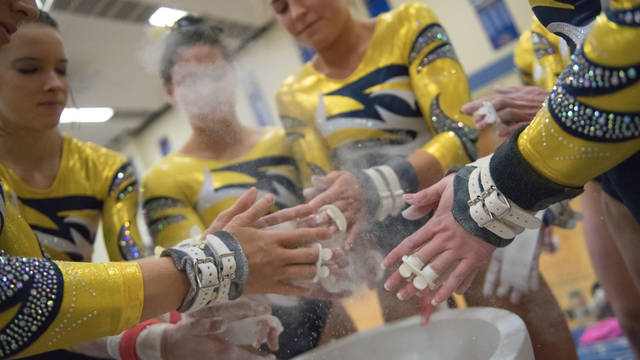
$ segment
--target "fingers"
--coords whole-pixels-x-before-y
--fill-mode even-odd
[[[435,259],[429,255],[425,255],[430,257],[427,259],[433,259],[433,261],[426,260],[422,260],[424,264],[428,264],[428,265],[437,275],[445,277],[445,271],[450,268],[456,259],[456,257],[453,251],[446,251],[438,255]],[[413,281],[409,281],[397,294],[397,297],[401,300],[405,300],[410,298],[414,295],[420,291],[414,286]],[[420,254],[416,252],[413,256],[420,258]],[[437,287],[438,281],[437,277],[434,281]]]
[[[317,196],[308,204],[317,209],[326,204],[332,204],[341,199],[346,200],[351,200],[351,202],[360,203],[361,201],[361,194],[358,183],[353,174],[343,171],[333,172],[322,178],[317,178],[316,182],[323,182],[319,185],[325,186],[325,191]],[[317,187],[322,187],[320,186],[313,185]],[[347,210],[342,208],[341,208],[341,210]]]
[[[249,226],[255,223],[259,219],[267,214],[271,210],[274,203],[274,194],[267,194],[262,198],[257,201],[248,209],[242,213],[232,218],[231,222],[238,226]]]
[[[319,251],[317,245],[309,248],[287,249],[283,249],[283,263],[288,265],[305,264],[314,264],[318,261]]]
[[[347,251],[355,244],[361,232],[362,222],[363,221],[356,221],[351,227],[348,231],[348,235],[345,241],[345,243],[343,248],[346,252]]]
[[[435,296],[433,300],[436,303],[440,303],[444,301],[453,294],[454,290],[458,288],[464,281],[467,277],[473,274],[478,271],[478,267],[473,261],[467,260],[462,260],[458,265],[441,288],[437,291]]]
[[[314,187],[308,187],[310,188],[306,188],[303,190],[303,194],[304,198],[308,201],[311,200],[324,191],[318,188]]]
[[[312,227],[316,227],[330,224],[330,219],[326,212],[322,212],[320,213],[314,214],[303,218],[299,220],[297,224],[299,228]]]
[[[270,350],[273,351],[277,351],[279,348],[279,335],[277,329],[273,328],[270,328],[267,337],[267,344]]]
[[[417,294],[420,291],[414,287],[412,283],[408,283],[399,291],[398,291],[396,295],[399,300],[402,301],[406,300],[412,297]]]
[[[431,240],[434,235],[432,228],[433,225],[431,220],[430,220],[414,233],[405,239],[384,258],[382,265],[385,268],[389,268],[400,262],[402,256],[411,254],[416,249]]]
[[[332,234],[329,228],[304,228],[283,232],[273,232],[269,234],[274,237],[275,241],[285,248],[296,248],[316,242],[329,239]]]
[[[321,190],[325,190],[329,188],[338,178],[344,175],[345,171],[332,171],[328,174],[323,176],[315,175],[311,177],[311,182],[313,186]]]
[[[477,274],[478,273],[475,273],[464,280],[462,284],[455,290],[456,294],[461,295],[463,294],[469,289],[473,282]]]
[[[508,95],[520,90],[524,87],[518,86],[512,86],[496,85],[493,87],[494,91],[498,94],[501,94]]]
[[[256,200],[258,192],[255,187],[251,187],[248,191],[243,194],[231,207],[220,213],[208,228],[202,233],[202,238],[203,240],[206,236],[222,229],[236,216],[244,212],[250,208],[252,204],[254,204]]]
[[[488,100],[486,98],[482,98],[465,104],[461,107],[461,111],[464,113],[471,115],[477,111],[483,104],[483,103]]]
[[[256,221],[253,226],[257,228],[261,228],[278,225],[285,222],[307,217],[313,214],[314,210],[312,207],[306,204],[302,204],[294,207],[280,210],[272,214],[264,216]]]
[[[405,194],[404,197],[405,201],[409,204],[424,208],[428,207],[435,208],[439,202],[443,192],[448,182],[443,180],[448,178],[446,177],[439,181],[435,184],[417,193],[413,194]]]
[[[406,279],[400,275],[399,271],[396,271],[392,273],[384,284],[385,291],[386,290],[390,292],[396,291],[398,289],[402,286],[406,285],[408,279]]]
[[[528,123],[532,121],[536,113],[535,111],[532,112],[527,110],[520,107],[510,107],[498,111],[498,115],[502,122],[506,124],[512,124],[517,123],[523,125],[524,123]],[[513,104],[516,106],[521,106],[523,105],[517,104]]]
[[[187,332],[191,334],[196,334],[205,336],[218,334],[226,330],[229,322],[225,319],[221,318],[199,318],[191,316],[177,325],[184,329],[188,329]]]
[[[435,307],[433,306],[431,302],[432,298],[431,296],[423,296],[420,301],[420,303],[421,325],[424,326],[428,324],[431,316],[435,311]]]
[[[423,263],[428,264],[435,273],[441,275],[452,266],[457,258],[457,256],[454,251],[445,251],[436,256],[432,255],[440,249],[429,249],[424,252],[424,257],[430,260],[424,260]],[[413,255],[417,257],[422,260],[420,251],[421,251],[425,248],[423,248],[417,253]]]
[[[291,281],[306,280],[312,280],[316,275],[317,269],[315,264],[311,265],[289,265],[284,267],[281,274],[283,280]]]
[[[328,204],[332,204],[336,203],[339,199],[345,199],[348,192],[344,187],[332,186],[311,200],[309,203],[314,209],[318,209],[323,206]]]
[[[434,208],[429,206],[427,207],[420,207],[413,205],[412,205],[403,211],[402,210],[402,215],[405,219],[410,220],[417,220],[428,215],[433,209]]]
[[[474,117],[474,120],[476,125],[476,129],[478,130],[482,130],[490,126],[490,124],[484,121],[484,116],[479,116],[481,117]]]

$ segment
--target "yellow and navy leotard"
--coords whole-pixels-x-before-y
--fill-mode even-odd
[[[21,357],[67,347],[74,344],[104,336],[117,334],[135,325],[140,319],[144,297],[142,277],[139,265],[134,262],[96,264],[86,263],[56,262],[42,258],[43,254],[33,232],[8,199],[0,185],[0,358]]]
[[[93,144],[84,142],[65,136],[63,142],[62,159],[56,178],[50,188],[44,190],[34,189],[23,183],[14,172],[0,163],[0,175],[5,181],[4,185],[8,201],[14,203],[33,230],[45,255],[55,260],[90,261],[97,229],[102,219],[105,243],[110,259],[114,261],[135,259],[144,256],[144,247],[137,228],[136,215],[138,208],[138,184],[133,166],[120,154]]]
[[[550,32],[533,16],[531,28],[522,33],[514,50],[514,60],[522,81],[526,85],[533,85],[551,91],[559,75],[566,66],[570,59],[569,49],[564,40],[558,36]]]
[[[246,154],[229,161],[208,160],[180,154],[170,154],[148,171],[144,180],[143,193],[145,217],[155,244],[165,247],[173,246],[182,239],[190,237],[191,228],[196,227],[201,231],[207,228],[220,213],[232,205],[245,191],[254,185],[262,193],[271,193],[275,195],[277,208],[286,208],[302,203],[297,166],[285,137],[285,133],[281,128],[269,127],[265,131],[260,141]]]
[[[196,227],[201,231],[213,221],[219,213],[231,206],[246,190],[253,186],[257,187],[260,193],[270,193],[274,195],[276,208],[286,208],[302,203],[298,169],[284,130],[278,127],[270,127],[265,129],[262,139],[246,154],[230,161],[220,161],[203,159],[177,154],[169,155],[149,171],[145,177],[143,191],[145,215],[150,231],[155,243],[164,247],[171,246],[181,239],[189,237],[192,228]],[[285,330],[280,336],[280,348],[276,354],[277,358],[289,358],[314,348],[322,332],[331,306],[330,302],[324,301],[304,300],[300,304],[290,307],[272,306],[274,315],[278,317],[284,325]]]
[[[309,186],[311,174],[325,173],[337,168],[352,170],[366,168],[384,163],[392,156],[406,157],[419,148],[435,156],[444,171],[455,165],[461,165],[476,157],[474,124],[471,117],[461,113],[460,109],[470,98],[467,79],[446,33],[433,12],[423,4],[411,3],[377,17],[373,36],[363,59],[355,71],[345,79],[331,79],[316,71],[311,63],[307,63],[298,73],[285,80],[277,94],[277,104],[281,119],[294,150],[301,172],[304,186]]]
[[[498,149],[492,160],[492,175],[499,189],[525,209],[537,209],[547,204],[577,193],[585,183],[624,161],[628,161],[638,157],[637,153],[640,147],[640,52],[636,51],[640,46],[640,0],[612,0],[602,14],[596,19],[595,24],[582,45],[574,54],[570,63],[561,75],[543,107],[529,126]],[[625,175],[619,173],[619,178],[627,178],[627,185],[621,185],[621,199],[640,221],[640,201],[637,189],[638,173],[636,165]]]

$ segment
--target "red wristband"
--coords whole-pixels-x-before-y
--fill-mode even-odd
[[[143,330],[147,327],[154,324],[162,323],[162,321],[155,319],[151,319],[138,324],[133,328],[132,328],[125,331],[120,341],[119,346],[119,350],[120,356],[122,360],[140,360],[136,352],[136,342],[138,337]]]
[[[173,311],[169,313],[170,320],[168,321],[172,324],[175,324],[179,322],[181,320],[182,314],[177,311]]]

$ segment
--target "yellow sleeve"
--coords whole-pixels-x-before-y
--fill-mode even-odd
[[[533,77],[534,61],[534,56],[531,38],[532,30],[528,29],[521,34],[514,48],[514,64],[515,64],[520,78],[523,85],[534,85]]]
[[[332,164],[330,150],[323,136],[319,133],[314,124],[315,118],[307,118],[303,109],[297,109],[300,107],[291,90],[284,92],[281,87],[276,96],[276,102],[281,121],[292,149],[293,155],[298,166],[301,181],[304,188],[311,186],[311,175],[323,175],[328,173],[334,169]]]
[[[103,205],[102,215],[103,223],[103,233],[108,254],[112,261],[131,260],[146,256],[146,247],[140,235],[136,218],[137,218],[139,199],[139,187],[135,169],[132,164],[123,160],[115,171],[110,174],[110,183],[108,187],[108,192]]]
[[[94,264],[90,263],[54,262],[42,259],[17,257],[1,255],[0,259],[3,283],[0,289],[2,300],[0,308],[0,358],[22,357],[57,349],[66,348],[77,343],[105,336],[117,334],[137,324],[141,316],[144,297],[142,275],[139,265],[135,262]]]
[[[459,109],[470,100],[470,92],[466,76],[458,59],[448,36],[435,14],[426,6],[419,4],[407,6],[403,15],[407,25],[415,28],[407,41],[412,43],[408,56],[409,71],[412,87],[423,115],[434,135],[434,137],[421,149],[437,158],[444,172],[456,165],[462,165],[477,157],[476,142],[477,138],[473,117],[462,113]],[[414,24],[421,24],[417,28]]]
[[[190,205],[190,201],[184,191],[174,182],[172,177],[161,171],[156,171],[152,170],[145,178],[143,184],[143,206],[146,222],[155,246],[170,247],[189,237],[191,233],[191,229],[195,227],[201,232],[206,228],[194,208]]]
[[[556,87],[535,119],[520,135],[517,142],[518,149],[524,158],[537,172],[555,183],[566,186],[578,187],[614,166],[640,149],[640,83],[639,79],[640,63],[640,32],[640,26],[623,26],[618,19],[626,20],[627,9],[614,9],[606,13],[599,16],[583,47],[578,49],[567,69],[557,82]],[[630,1],[636,6],[640,1]]]
[[[548,31],[535,17],[531,29],[531,47],[534,59],[533,76],[534,85],[549,91],[551,91],[557,80],[560,73],[564,70],[566,63],[561,53],[560,46],[560,38],[556,35]]]

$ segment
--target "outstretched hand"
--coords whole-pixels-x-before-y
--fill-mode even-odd
[[[341,171],[333,171],[325,176],[312,176],[312,183],[313,187],[305,189],[304,194],[309,201],[309,205],[317,212],[322,206],[332,204],[339,208],[347,220],[348,234],[345,244],[345,248],[348,249],[353,245],[364,226],[365,220],[366,205],[363,193],[359,183],[354,175],[347,171],[339,170]],[[327,217],[325,221],[330,221]]]
[[[259,227],[277,220],[288,221],[292,217],[312,211],[304,207],[279,215],[266,221],[263,217],[273,208],[274,198],[272,194],[268,194],[257,201],[257,190],[253,187],[231,207],[221,214],[205,233],[222,230],[232,234],[242,247],[249,265],[249,277],[244,290],[244,294],[261,293],[272,293],[301,296],[308,292],[308,288],[292,285],[291,282],[310,280],[316,276],[316,264],[319,254],[317,248],[303,246],[327,239],[331,236],[331,231],[327,228],[305,228],[282,231],[269,231]]]
[[[469,233],[457,223],[452,214],[453,194],[453,184],[454,174],[444,178],[434,185],[415,194],[408,195],[404,197],[411,206],[406,212],[414,217],[425,214],[435,209],[434,215],[424,226],[401,242],[383,261],[383,267],[390,268],[399,264],[404,256],[412,255],[420,259],[425,265],[429,265],[438,274],[442,274],[454,266],[448,278],[441,287],[433,290],[427,288],[421,292],[423,311],[427,318],[433,310],[434,306],[444,301],[455,292],[462,294],[468,289],[477,273],[489,259],[495,247]],[[396,270],[388,279],[385,284],[385,288],[389,291],[398,291],[398,297],[402,300],[408,299],[419,292],[412,283],[408,283]]]
[[[270,314],[272,309],[267,305],[243,298],[237,300],[206,307],[194,312],[184,314],[181,320],[165,329],[163,335],[163,345],[165,358],[169,360],[208,358],[213,354],[222,359],[237,359],[250,360],[265,359],[265,357],[248,351],[241,347],[232,344],[222,339],[221,335],[230,323],[247,318]],[[278,350],[278,334],[276,329],[270,327],[266,323],[260,325],[258,343],[267,343],[270,349]]]

